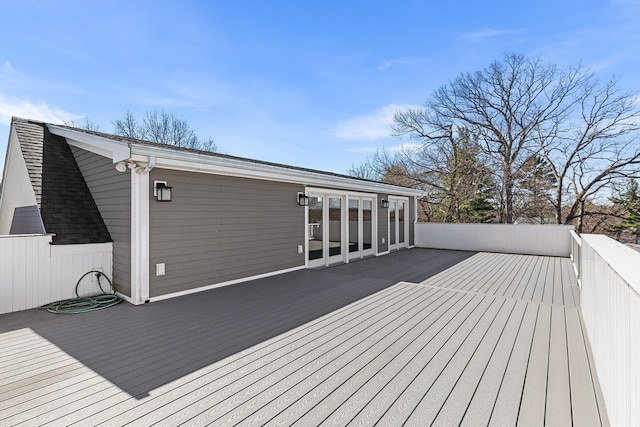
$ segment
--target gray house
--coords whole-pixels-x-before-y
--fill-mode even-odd
[[[325,172],[176,147],[13,117],[11,127],[0,198],[0,234],[54,234],[53,245],[72,245],[113,242],[113,281],[119,293],[128,301],[138,304],[299,269],[316,268],[355,260],[413,246],[417,198],[421,191]]]

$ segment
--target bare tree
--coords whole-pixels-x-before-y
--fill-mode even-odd
[[[621,92],[615,79],[602,85],[590,74],[589,79],[582,84],[579,93],[574,97],[572,115],[567,116],[564,121],[540,133],[539,140],[541,154],[550,166],[556,182],[552,203],[555,210],[557,224],[576,222],[576,231],[582,232],[585,216],[604,214],[593,207],[595,201],[619,182],[640,177],[640,110],[634,94]]]
[[[556,182],[556,193],[553,201],[559,222],[570,222],[586,214],[586,203],[618,178],[638,176],[638,113],[631,94],[619,94],[615,80],[601,88],[592,73],[588,72],[579,64],[563,70],[552,64],[544,64],[537,58],[530,58],[517,54],[506,54],[502,61],[496,61],[486,69],[473,73],[464,73],[435,91],[422,109],[401,111],[395,115],[395,134],[408,135],[428,144],[444,140],[448,129],[465,127],[476,135],[488,165],[496,176],[500,194],[496,198],[501,207],[503,222],[512,223],[517,209],[518,186],[522,184],[521,177],[526,175],[530,160],[539,154],[551,168]],[[567,201],[567,192],[572,192],[574,202],[567,215],[562,217],[562,208]],[[576,121],[582,121],[582,125],[576,125]]]
[[[127,110],[121,119],[118,119],[111,123],[114,125],[114,132],[118,135],[123,136],[128,138],[139,139],[141,140],[145,138],[145,130],[137,121],[134,115],[128,110]]]
[[[119,135],[131,138],[150,141],[165,144],[208,151],[216,151],[217,147],[211,137],[205,140],[199,138],[195,132],[184,119],[180,119],[173,114],[164,110],[152,110],[147,112],[140,123],[131,112],[127,111],[122,118],[114,121],[114,132]]]
[[[395,152],[379,151],[357,168],[352,167],[350,174],[361,177],[372,177],[383,182],[402,186],[422,189],[426,195],[420,202],[419,210],[422,220],[452,222],[484,222],[492,219],[493,203],[493,181],[490,173],[480,158],[481,153],[475,136],[465,128],[452,129],[450,126],[438,135],[433,135],[421,145],[407,145]],[[404,127],[397,123],[394,131],[396,135],[411,134],[411,122],[407,122]]]
[[[86,116],[78,120],[72,120],[64,121],[64,124],[68,126],[91,131],[99,131],[100,129],[99,125],[90,120],[87,116]]]

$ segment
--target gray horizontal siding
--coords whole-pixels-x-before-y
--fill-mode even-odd
[[[303,190],[301,185],[289,184],[161,169],[156,168],[151,172],[150,185],[155,180],[166,181],[173,189],[172,203],[156,202],[151,190],[149,207],[150,227],[150,297],[163,295],[304,265],[304,254],[297,254],[297,247],[304,244],[304,209],[296,204],[296,193]],[[165,263],[167,273],[163,276],[156,276],[156,263]]]
[[[76,147],[71,147],[77,163],[91,192],[105,224],[113,240],[113,281],[118,291],[131,297],[131,181],[130,172],[120,173],[115,170],[112,160]]]

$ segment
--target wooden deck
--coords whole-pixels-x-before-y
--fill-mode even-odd
[[[96,313],[61,317],[35,310],[0,316],[0,425],[7,425],[197,425],[378,425],[382,426],[479,425],[609,425],[577,304],[579,293],[569,259],[531,256],[414,249],[318,271],[302,271],[139,307],[124,304]]]

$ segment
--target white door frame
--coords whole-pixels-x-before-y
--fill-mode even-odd
[[[387,218],[388,228],[387,232],[389,243],[389,250],[396,250],[409,247],[409,197],[389,196],[389,208],[387,214]],[[399,225],[400,223],[398,213],[398,202],[404,202],[404,222],[403,220],[404,228],[404,242],[399,243]],[[393,225],[391,222],[391,213],[393,210],[391,207],[392,202],[395,202],[395,221]],[[394,231],[395,233],[395,243],[391,245],[391,226],[395,227]]]
[[[377,199],[370,195],[365,196],[359,195],[349,195],[347,199],[347,240],[349,240],[350,224],[349,211],[349,203],[352,199],[358,201],[358,217],[357,222],[358,244],[357,250],[353,252],[349,252],[349,242],[347,242],[348,260],[360,259],[367,256],[371,256],[375,254],[376,234],[376,226],[375,215],[377,204]],[[371,247],[367,249],[364,248],[364,215],[363,202],[368,200],[371,204],[371,219],[370,223],[371,231],[370,230]]]
[[[349,225],[348,220],[348,202],[349,198],[368,199],[372,201],[372,249],[363,252],[366,254],[377,254],[377,195],[373,193],[364,193],[332,189],[307,187],[304,194],[309,197],[323,197],[323,255],[321,259],[309,260],[309,243],[312,238],[309,222],[309,210],[308,205],[305,209],[305,266],[308,268],[315,268],[332,265],[338,263],[348,263],[350,259],[348,249],[349,245],[348,238]],[[328,198],[339,198],[341,201],[341,255],[329,256],[329,205]],[[361,221],[359,221],[359,244],[362,245],[362,232]],[[361,209],[361,202],[358,208]]]

